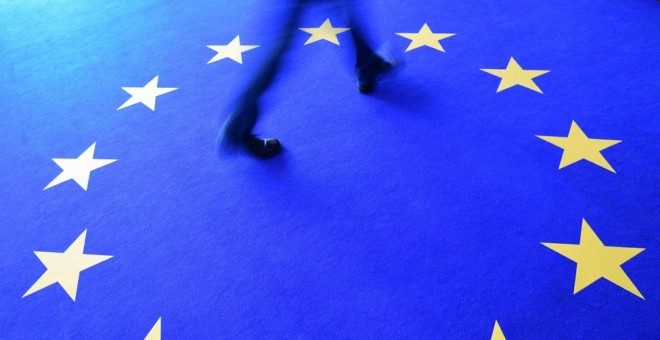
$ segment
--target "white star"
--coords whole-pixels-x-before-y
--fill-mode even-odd
[[[121,88],[132,96],[116,110],[120,110],[138,103],[142,103],[153,111],[155,111],[156,97],[178,89],[179,88],[158,88],[158,82],[159,76],[157,76],[143,87],[123,87]]]
[[[80,272],[107,260],[113,256],[99,255],[92,255],[83,253],[86,237],[86,229],[63,253],[34,251],[37,256],[47,269],[46,271],[23,296],[23,298],[58,282],[74,302],[76,298]]]
[[[76,159],[66,159],[54,158],[53,160],[63,171],[42,190],[45,190],[72,179],[85,190],[87,190],[90,175],[92,171],[117,161],[114,159],[93,159],[96,143],[94,143]]]
[[[217,54],[206,64],[208,64],[227,58],[229,58],[241,64],[242,64],[242,53],[259,47],[259,45],[240,45],[240,37],[236,36],[229,44],[225,45],[207,45],[207,47],[217,52]]]

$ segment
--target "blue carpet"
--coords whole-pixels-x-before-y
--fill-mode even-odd
[[[264,162],[243,154],[218,154],[214,147],[215,136],[239,87],[260,65],[274,43],[283,18],[277,1],[28,1],[0,1],[0,156],[0,339],[142,339],[161,317],[164,339],[376,338],[488,339],[497,321],[508,339],[650,339],[660,337],[660,170],[660,61],[660,3],[651,0],[592,2],[566,1],[375,1],[359,11],[374,42],[386,42],[405,58],[407,67],[367,97],[355,91],[351,33],[339,33],[340,46],[324,41],[303,45],[310,35],[298,30],[275,83],[262,101],[263,117],[256,132],[282,139],[285,153]],[[576,274],[612,259],[593,253],[582,266],[541,243],[580,244],[584,219],[606,247],[645,248],[640,254],[612,265],[627,276],[641,294],[599,277],[575,294]],[[34,252],[64,253],[70,245],[84,240],[84,254],[114,256],[80,272],[74,301],[60,282],[26,294],[45,273],[67,268],[46,268]],[[558,170],[564,151],[536,136],[566,137],[574,120],[589,138],[623,141],[599,152],[616,173],[584,159]],[[95,143],[94,158],[118,160],[92,171],[86,191],[72,179],[44,190],[63,170],[52,159],[75,159]],[[550,70],[532,80],[544,94],[519,85],[497,92],[501,79],[479,69],[504,69],[512,56],[524,70]],[[155,112],[140,104],[116,110],[131,97],[122,87],[142,87],[157,75],[160,87],[179,88],[157,98]],[[336,28],[348,25],[342,10],[330,3],[309,4],[298,27],[318,27],[329,17]],[[404,53],[411,41],[394,33],[417,33],[425,22],[435,32],[457,34],[441,41],[444,53],[426,46]],[[239,34],[243,44],[262,46],[243,54],[243,65],[229,59],[206,64],[216,53],[206,45],[226,45]]]

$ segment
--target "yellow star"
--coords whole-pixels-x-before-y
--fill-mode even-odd
[[[506,340],[506,339],[503,333],[497,320],[496,319],[495,323],[491,338],[491,340]]]
[[[59,283],[62,287],[75,302],[80,272],[98,264],[111,258],[113,256],[94,255],[83,254],[87,230],[85,230],[67,249],[64,253],[44,252],[34,251],[41,262],[46,266],[47,270],[24,295],[23,298],[49,286],[55,283]]]
[[[406,51],[407,52],[423,46],[427,46],[442,52],[446,52],[442,46],[439,41],[453,36],[456,34],[437,33],[433,33],[426,22],[424,24],[418,33],[395,33],[398,35],[406,38],[412,40]]]
[[[543,93],[539,87],[535,83],[533,79],[551,71],[548,70],[523,70],[513,57],[511,57],[506,69],[481,69],[482,71],[501,78],[497,93],[517,85],[533,90],[539,93]]]
[[[559,168],[560,169],[584,159],[590,162],[606,169],[614,173],[617,173],[607,161],[601,153],[601,151],[621,142],[620,140],[596,139],[589,139],[575,121],[573,121],[570,128],[569,133],[567,137],[542,136],[537,137],[564,150],[560,163]]]
[[[241,45],[240,40],[240,36],[236,36],[229,44],[225,45],[208,45],[207,47],[217,52],[217,53],[207,64],[213,63],[222,59],[229,58],[241,64],[243,63],[242,57],[242,53],[259,47],[259,45]]]
[[[161,318],[159,318],[150,331],[145,338],[145,340],[160,340],[161,338]]]
[[[642,252],[645,248],[637,248],[605,246],[595,233],[591,228],[585,219],[583,219],[579,245],[571,244],[541,243],[545,246],[577,263],[577,266],[574,289],[574,295],[601,278],[604,278],[633,294],[643,299],[645,299],[621,267],[621,265]]]
[[[320,27],[316,28],[301,28],[299,29],[312,35],[305,43],[304,45],[310,44],[317,41],[324,40],[331,42],[337,45],[340,45],[337,36],[340,33],[350,30],[350,28],[336,28],[331,25],[330,19],[326,19],[324,23]]]

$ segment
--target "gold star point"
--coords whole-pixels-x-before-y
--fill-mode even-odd
[[[74,302],[76,298],[80,272],[94,266],[113,257],[111,256],[85,254],[83,253],[87,229],[62,253],[35,251],[35,254],[47,269],[46,271],[23,296],[23,298],[58,282]]]
[[[506,340],[506,339],[497,320],[496,319],[495,323],[491,337],[491,340]]]
[[[524,70],[513,57],[511,57],[506,68],[504,69],[482,69],[480,70],[495,76],[501,78],[497,91],[497,93],[517,85],[527,88],[539,93],[544,94],[533,79],[551,71],[548,70]]]
[[[425,22],[421,29],[416,33],[395,33],[398,35],[411,40],[411,42],[406,50],[406,52],[425,46],[435,49],[442,52],[446,52],[440,42],[440,41],[453,36],[456,34],[450,33],[434,33],[430,28]]]
[[[617,173],[602,154],[602,151],[621,142],[621,140],[615,140],[588,138],[587,136],[575,121],[573,120],[567,137],[547,136],[536,136],[539,138],[564,150],[560,163],[559,168],[560,169],[577,162],[581,160],[586,160],[614,173]]]
[[[145,340],[160,340],[161,338],[161,324],[162,318],[159,318],[150,331],[145,338]]]
[[[324,22],[320,27],[316,28],[301,28],[299,29],[305,32],[311,34],[311,37],[306,41],[304,45],[307,45],[321,40],[325,40],[337,45],[340,45],[337,35],[350,30],[350,28],[345,28],[333,27],[329,18],[324,21]]]
[[[631,293],[642,299],[645,299],[637,288],[621,267],[626,262],[645,250],[644,248],[621,247],[605,246],[593,230],[585,219],[583,219],[580,240],[579,244],[542,243],[543,245],[569,259],[577,263],[577,265],[574,288],[574,295],[601,278],[604,278]]]

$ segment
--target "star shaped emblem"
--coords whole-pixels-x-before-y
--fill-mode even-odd
[[[497,93],[517,85],[527,88],[542,94],[542,91],[533,80],[535,78],[550,72],[549,70],[524,70],[513,57],[511,57],[507,66],[506,69],[481,69],[482,71],[501,78],[497,91]]]
[[[206,64],[214,63],[214,62],[228,58],[235,61],[240,64],[243,64],[242,53],[259,47],[259,45],[241,45],[240,40],[240,36],[236,36],[229,44],[225,45],[208,45],[207,47],[217,52],[217,54]]]
[[[601,153],[601,151],[621,142],[620,140],[596,139],[589,139],[575,121],[573,121],[570,128],[569,133],[567,137],[544,136],[536,136],[539,138],[564,150],[560,163],[559,168],[560,169],[577,162],[581,160],[586,160],[610,171],[616,173],[615,171]]]
[[[442,52],[446,52],[439,41],[453,36],[456,34],[448,33],[434,33],[430,28],[426,22],[418,32],[419,33],[395,33],[398,35],[411,40],[411,42],[406,50],[406,52],[425,46],[435,49]]]
[[[132,96],[117,109],[117,111],[139,103],[143,104],[153,111],[155,111],[156,97],[160,96],[178,89],[179,88],[159,88],[158,85],[159,76],[155,76],[152,80],[143,87],[123,87],[121,88]]]
[[[583,219],[580,240],[580,244],[541,243],[545,246],[573,261],[577,263],[577,265],[574,288],[574,294],[576,294],[599,279],[604,278],[631,293],[643,299],[645,299],[621,267],[626,262],[642,252],[645,248],[636,248],[605,246],[592,229],[585,219]]]
[[[337,45],[340,45],[337,35],[350,30],[350,28],[337,28],[333,27],[329,18],[324,21],[324,22],[320,27],[316,28],[301,28],[299,29],[312,35],[303,45],[307,45],[321,40],[325,40],[333,43]]]
[[[73,159],[59,158],[52,159],[63,171],[42,190],[46,190],[69,180],[74,180],[83,190],[87,190],[91,172],[104,166],[108,165],[117,161],[116,159],[94,159],[94,155],[96,143],[95,142],[77,158]]]
[[[84,254],[83,251],[85,243],[87,229],[62,253],[35,251],[35,254],[47,269],[46,271],[23,296],[23,298],[58,282],[74,302],[76,298],[80,272],[94,266],[111,258],[112,256]]]

